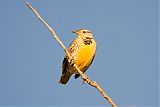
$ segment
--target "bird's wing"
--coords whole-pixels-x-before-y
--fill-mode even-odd
[[[63,60],[62,67],[62,74],[64,74],[65,73],[68,66],[68,60],[66,56],[65,56]]]
[[[67,49],[71,56],[72,57],[74,57],[75,54],[78,49],[77,46],[78,48],[77,40],[76,39],[69,45],[68,49]],[[67,68],[69,65],[68,59],[66,55],[63,60],[62,67],[62,74],[66,72]]]
[[[66,56],[65,55],[62,65],[62,75],[60,79],[59,83],[66,84],[71,76],[73,74],[67,71],[68,64],[68,60]]]
[[[67,70],[71,70],[69,66],[70,66],[69,63],[68,58],[66,55],[63,60],[62,67],[62,75],[59,82],[63,84],[66,84],[73,73],[72,73]],[[78,44],[77,46],[77,41],[74,40],[70,45],[68,49],[69,54],[70,52],[71,57],[74,57],[75,53],[76,55],[77,48]]]
[[[68,51],[72,57],[76,54],[76,53],[78,49],[79,45],[78,41],[79,42],[78,38],[77,38],[69,45],[68,50]]]

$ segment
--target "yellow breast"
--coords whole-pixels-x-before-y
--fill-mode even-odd
[[[96,50],[96,43],[93,39],[92,42],[90,45],[85,45],[83,41],[81,41],[80,40],[79,45],[80,43],[78,51],[76,52],[75,59],[75,63],[83,73],[89,66],[95,54]]]

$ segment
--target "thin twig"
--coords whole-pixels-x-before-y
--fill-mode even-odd
[[[90,85],[96,88],[103,96],[111,105],[113,107],[117,107],[110,97],[106,94],[103,90],[95,81],[92,81],[88,78],[90,77],[88,77],[81,72],[79,68],[78,68],[76,64],[72,65],[74,66],[81,76],[84,82],[86,82]],[[64,50],[66,54],[70,60],[72,59],[71,55],[69,53],[66,48],[60,40],[52,28],[46,23],[35,9],[27,2],[27,4],[26,4],[29,8],[30,9],[31,9],[40,21],[46,26],[53,36],[61,46]]]

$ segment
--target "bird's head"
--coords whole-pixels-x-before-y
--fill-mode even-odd
[[[80,30],[76,30],[72,31],[72,33],[76,33],[79,37],[85,38],[89,38],[92,39],[93,37],[93,35],[91,31],[86,29],[78,29]]]

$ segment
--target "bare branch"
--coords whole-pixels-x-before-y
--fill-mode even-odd
[[[111,105],[113,107],[117,107],[110,97],[106,94],[103,90],[95,81],[91,81],[88,76],[84,75],[83,72],[81,72],[79,68],[78,68],[76,64],[72,65],[74,66],[81,76],[84,82],[86,82],[90,85],[96,88],[103,96]],[[27,4],[26,4],[29,8],[30,9],[33,11],[31,12],[35,12],[34,13],[41,22],[46,26],[53,36],[64,50],[66,54],[70,60],[72,59],[71,55],[69,53],[66,48],[60,40],[52,28],[46,23],[35,9],[27,2]]]

